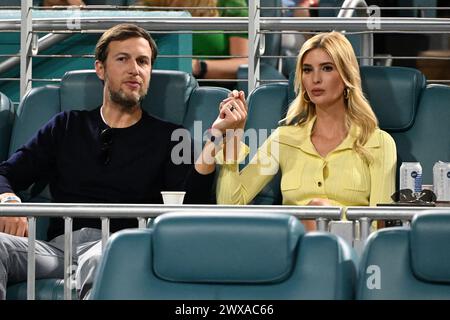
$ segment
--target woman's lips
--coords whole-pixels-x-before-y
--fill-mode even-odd
[[[313,96],[318,96],[322,95],[325,91],[326,90],[320,89],[314,89],[311,91]]]

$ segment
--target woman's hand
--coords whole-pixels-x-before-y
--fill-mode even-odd
[[[219,108],[219,114],[217,118],[214,122],[211,128],[213,129],[220,130],[224,135],[227,130],[231,130],[244,129],[247,118],[247,106],[244,92],[242,91],[233,90],[229,95],[229,97],[225,99],[220,103]]]

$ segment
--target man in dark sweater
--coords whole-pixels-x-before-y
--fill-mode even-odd
[[[10,159],[0,164],[0,202],[21,202],[14,192],[28,188],[34,182],[44,179],[49,181],[50,190],[54,203],[162,203],[160,190],[186,190],[185,203],[205,203],[209,201],[212,187],[214,166],[214,144],[209,140],[199,159],[195,164],[175,164],[171,156],[172,147],[178,142],[171,141],[171,134],[180,127],[153,117],[141,109],[141,102],[147,93],[153,63],[157,54],[156,45],[146,31],[134,25],[121,24],[105,32],[96,46],[96,61],[95,66],[97,74],[104,83],[103,105],[93,111],[70,111],[57,114],[26,144],[16,151]],[[0,299],[5,299],[8,279],[12,283],[26,280],[26,256],[28,225],[25,217],[0,217]],[[101,233],[99,219],[74,219],[74,263],[79,265],[77,275],[82,285],[82,295],[91,287],[95,268],[98,263]],[[36,245],[36,278],[63,277],[63,219],[51,219],[48,235],[49,242],[38,241]],[[111,232],[137,226],[136,219],[112,219]]]

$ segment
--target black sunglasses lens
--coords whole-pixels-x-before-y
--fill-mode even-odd
[[[433,191],[426,189],[424,190],[422,190],[419,196],[419,200],[429,202],[435,202],[436,200],[436,196]]]
[[[391,199],[395,202],[408,202],[412,203],[419,202],[435,202],[436,200],[436,196],[433,191],[426,189],[422,190],[421,192],[415,193],[412,190],[408,189],[402,189],[395,192],[395,193],[391,195]]]
[[[111,159],[111,147],[113,139],[113,133],[111,128],[107,128],[103,130],[102,130],[100,135],[101,145],[101,162],[105,165],[109,164]]]
[[[110,160],[110,154],[109,149],[103,149],[101,155],[101,162],[105,165],[109,164]]]
[[[415,198],[413,195],[413,194],[412,190],[408,189],[403,189],[396,191],[391,197],[391,199],[395,202],[408,202],[414,200]]]
[[[102,146],[102,147],[105,145],[111,145],[112,143],[112,130],[111,128],[107,128],[103,130],[102,130],[100,135]]]

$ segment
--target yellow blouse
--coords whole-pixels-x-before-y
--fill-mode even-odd
[[[375,130],[368,140],[365,146],[374,159],[370,165],[366,164],[352,148],[354,142],[356,138],[356,127],[352,126],[347,136],[340,145],[324,157],[320,156],[312,143],[310,138],[314,120],[302,126],[281,126],[263,143],[249,164],[240,173],[237,162],[223,163],[223,152],[219,152],[216,157],[217,162],[222,165],[220,171],[217,186],[217,203],[222,204],[247,204],[255,197],[281,168],[281,187],[284,205],[305,205],[314,198],[328,199],[334,206],[373,206],[377,204],[390,202],[390,196],[395,190],[396,152],[395,142],[389,134],[379,129]],[[248,147],[242,144],[238,158],[238,162],[248,154]]]

